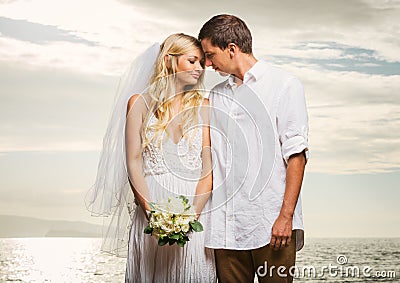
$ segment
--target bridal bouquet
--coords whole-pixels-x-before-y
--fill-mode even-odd
[[[189,200],[184,196],[180,196],[175,198],[169,198],[165,201],[158,203],[150,203],[150,207],[149,222],[148,226],[144,229],[144,233],[150,234],[158,239],[158,245],[162,246],[168,243],[172,245],[175,243],[182,248],[189,239],[188,234],[193,231],[195,232],[199,232],[203,231],[203,226],[196,218],[196,213],[194,208],[189,204]]]

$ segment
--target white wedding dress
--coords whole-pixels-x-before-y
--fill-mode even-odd
[[[192,234],[190,239],[183,248],[175,244],[171,246],[158,246],[158,242],[154,237],[143,232],[148,223],[142,210],[138,207],[131,215],[132,224],[129,237],[129,244],[125,278],[125,282],[208,282],[216,282],[215,260],[213,250],[204,247],[204,232],[196,232]],[[176,145],[170,137],[166,137],[160,146],[151,142],[143,151],[143,168],[145,177],[150,193],[151,201],[155,202],[181,195],[186,195],[192,203],[196,188],[196,186],[201,174],[202,160],[201,161],[202,139],[201,127],[190,132],[188,139],[182,138]],[[206,231],[208,225],[208,214],[203,213],[199,219]],[[153,116],[149,121],[154,123],[157,118]],[[203,211],[208,210],[206,205]]]

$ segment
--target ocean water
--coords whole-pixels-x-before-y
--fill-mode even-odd
[[[297,255],[296,265],[299,272],[298,276],[295,282],[305,282],[309,283],[320,282],[400,282],[400,238],[312,238],[306,239],[305,246]]]
[[[101,238],[9,238],[7,239],[0,239],[0,282],[66,282],[70,283],[89,282],[124,282],[125,266],[126,260],[100,252]]]
[[[9,238],[0,240],[0,282],[124,282],[125,264],[127,260],[100,252],[101,239],[97,238]],[[329,239],[321,238],[308,238],[304,248],[297,254],[296,269],[292,270],[296,276],[295,282],[400,282],[400,238],[333,238]]]

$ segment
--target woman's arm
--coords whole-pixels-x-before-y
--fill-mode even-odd
[[[129,179],[133,193],[140,206],[148,217],[146,211],[150,210],[149,204],[150,196],[148,188],[143,174],[142,159],[142,146],[141,131],[143,122],[143,118],[147,110],[143,100],[137,93],[128,100],[126,119],[125,137],[126,155],[126,160]]]
[[[198,183],[196,189],[196,193],[193,204],[196,209],[197,217],[199,217],[211,193],[212,189],[212,166],[211,147],[210,134],[209,111],[210,111],[208,99],[204,99],[200,112],[203,124],[202,127],[202,171],[201,178]]]

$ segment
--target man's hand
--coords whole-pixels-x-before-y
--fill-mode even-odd
[[[272,228],[272,234],[270,242],[270,247],[276,250],[282,249],[290,244],[292,231],[293,214],[297,203],[301,188],[304,173],[305,163],[306,165],[305,151],[293,155],[289,158],[287,167],[286,178],[286,188],[280,213]]]
[[[276,220],[272,228],[272,234],[270,242],[270,248],[277,250],[282,249],[290,244],[291,240],[292,232],[292,217],[288,216],[285,216],[280,214]]]

